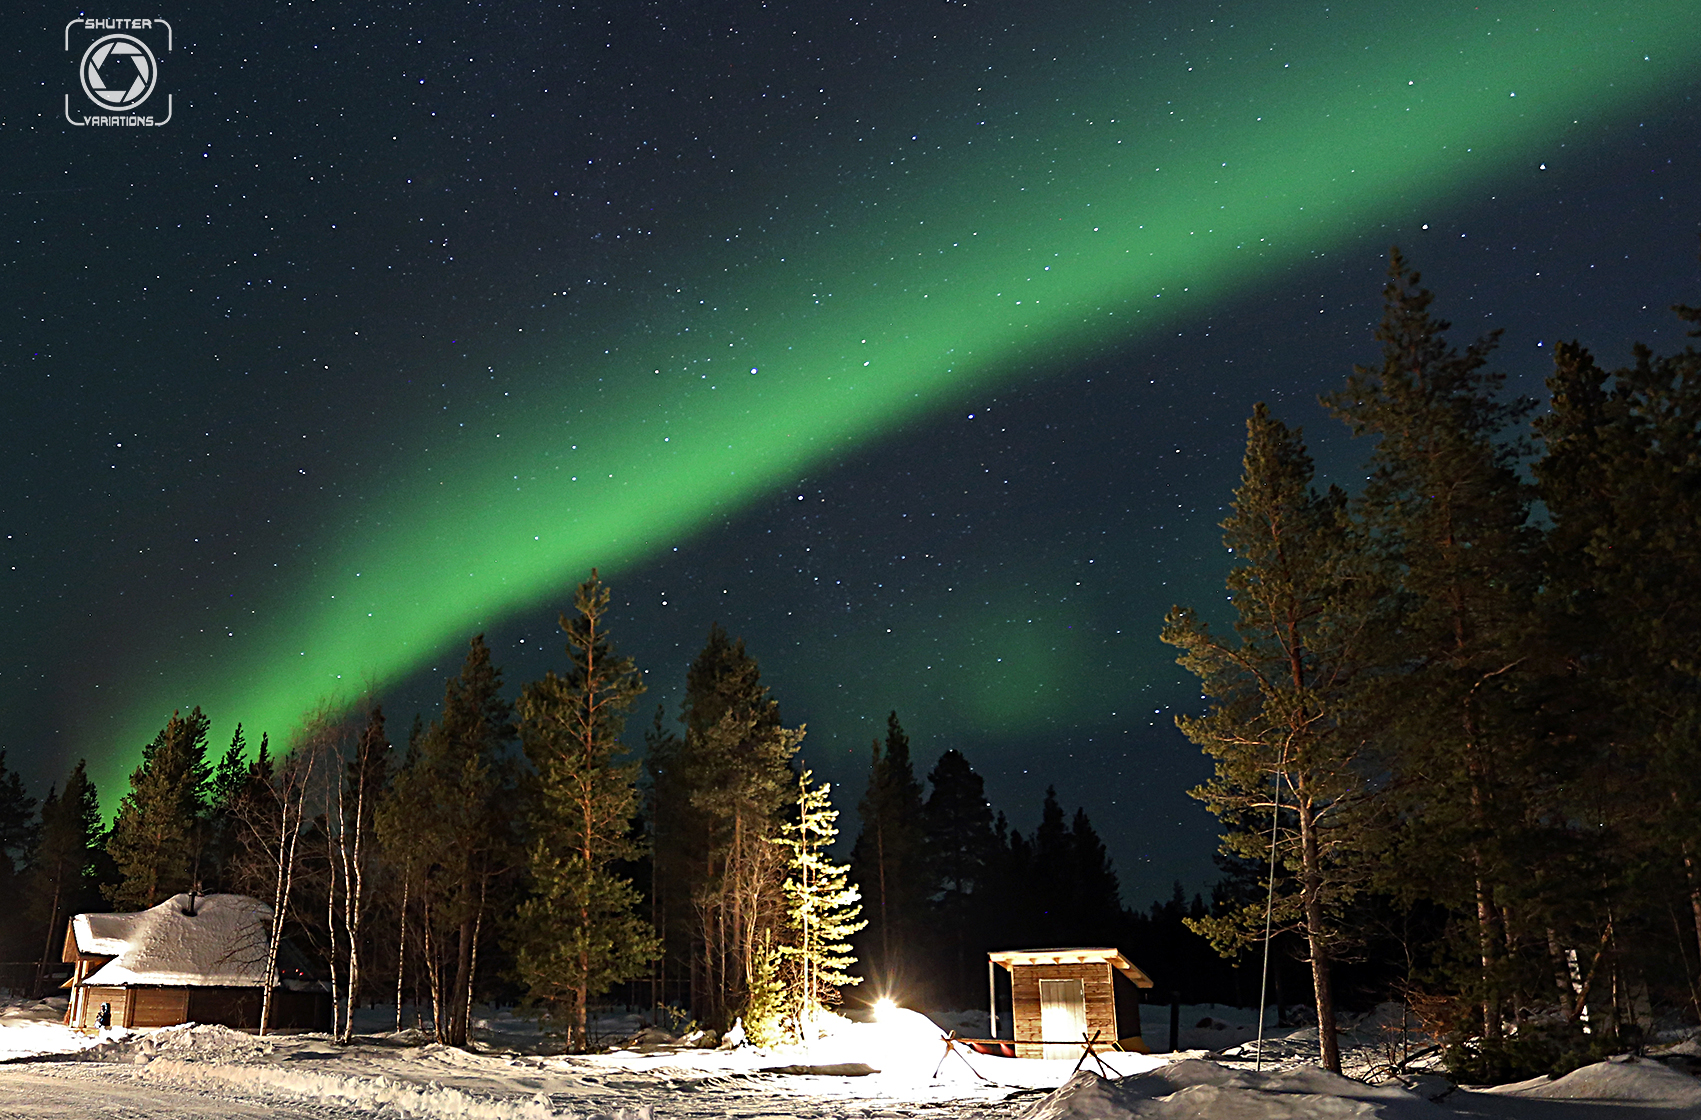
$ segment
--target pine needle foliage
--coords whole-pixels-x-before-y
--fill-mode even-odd
[[[839,989],[861,982],[847,971],[856,961],[850,941],[867,923],[861,918],[860,891],[850,882],[848,865],[834,863],[827,852],[837,837],[837,810],[832,807],[829,782],[814,786],[812,770],[804,769],[798,777],[795,819],[787,822],[775,842],[787,850],[787,874],[783,884],[789,940],[778,948],[792,966],[790,1005],[796,1033],[807,1042],[815,1036],[817,1014],[840,1000]]]
[[[518,971],[534,1003],[567,1028],[570,1045],[579,1050],[588,1048],[588,1002],[622,981],[641,975],[660,950],[656,934],[637,912],[639,893],[615,868],[639,855],[630,828],[638,803],[636,764],[623,763],[620,738],[626,716],[645,687],[632,660],[614,653],[604,621],[611,593],[595,573],[577,589],[574,614],[560,616],[571,664],[565,674],[550,673],[525,688],[518,706],[520,740],[536,772],[537,789],[532,812],[528,868],[534,894],[519,909]]]
[[[120,909],[143,910],[193,886],[201,817],[211,770],[206,760],[208,719],[197,706],[187,717],[175,711],[154,740],[144,748],[142,762],[130,777],[130,792],[122,799],[107,847],[122,879],[108,891],[109,900]]]
[[[1192,792],[1224,823],[1223,854],[1269,868],[1274,841],[1278,876],[1274,891],[1188,924],[1231,958],[1265,936],[1266,928],[1301,930],[1307,939],[1320,1021],[1333,1021],[1332,955],[1345,938],[1340,909],[1361,885],[1352,860],[1354,812],[1366,787],[1351,707],[1370,619],[1344,518],[1346,498],[1337,488],[1320,494],[1312,487],[1313,465],[1298,432],[1289,429],[1259,403],[1249,421],[1243,475],[1222,540],[1236,560],[1227,583],[1236,615],[1233,638],[1219,636],[1189,608],[1173,608],[1162,639],[1183,649],[1178,662],[1198,676],[1209,707],[1205,715],[1178,717],[1178,727],[1217,761],[1214,779]],[[1333,1032],[1319,1032],[1324,1067],[1339,1073],[1340,1058]]]

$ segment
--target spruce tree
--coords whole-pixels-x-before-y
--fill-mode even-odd
[[[30,858],[39,829],[36,813],[37,800],[26,793],[20,775],[6,766],[6,750],[0,747],[0,884],[11,885],[17,872]]]
[[[1312,487],[1313,465],[1298,432],[1287,428],[1260,403],[1249,420],[1243,474],[1222,539],[1236,561],[1227,582],[1235,614],[1234,637],[1221,636],[1188,608],[1175,607],[1167,617],[1163,640],[1182,649],[1178,662],[1197,676],[1208,705],[1205,715],[1177,717],[1178,727],[1216,760],[1215,778],[1194,792],[1224,824],[1223,854],[1269,868],[1275,844],[1277,882],[1226,913],[1188,923],[1231,958],[1270,930],[1300,929],[1306,938],[1320,1029],[1320,1057],[1325,1068],[1339,1073],[1340,1057],[1334,1030],[1333,956],[1346,937],[1339,909],[1363,881],[1353,860],[1355,808],[1364,801],[1367,785],[1354,707],[1369,640],[1372,605],[1344,519],[1345,495],[1336,489],[1319,495]]]
[[[636,765],[624,763],[620,739],[626,716],[645,687],[632,659],[615,655],[605,622],[610,593],[593,572],[576,591],[574,616],[561,615],[571,666],[564,675],[549,674],[525,688],[518,706],[520,739],[537,775],[528,866],[533,895],[520,909],[518,968],[532,1000],[566,1025],[571,1046],[588,1049],[588,1004],[616,983],[641,975],[658,950],[656,934],[637,912],[639,893],[616,867],[638,855],[629,827],[637,806]]]
[[[39,827],[36,815],[37,799],[26,794],[20,776],[5,766],[5,750],[0,748],[0,898],[15,898],[20,895],[23,882],[22,869],[32,858]],[[0,954],[21,955],[34,939],[20,909],[13,907],[0,912]]]
[[[207,718],[197,706],[187,717],[175,712],[154,740],[144,748],[142,761],[130,778],[131,789],[120,804],[107,846],[122,879],[108,892],[112,904],[124,909],[145,909],[194,886],[203,812],[210,769],[206,761]]]
[[[922,970],[917,959],[928,885],[921,785],[915,777],[909,741],[894,710],[889,713],[884,751],[878,741],[872,744],[870,771],[866,791],[859,805],[861,828],[851,854],[851,873],[864,889],[871,917],[858,945],[885,987],[909,990],[915,985]]]
[[[992,809],[986,797],[983,780],[959,751],[945,750],[927,777],[931,790],[923,811],[927,856],[930,926],[943,953],[938,963],[945,979],[943,996],[961,1006],[984,986],[982,952],[1001,947],[985,940],[997,911],[991,879],[996,848]]]
[[[782,861],[772,842],[784,818],[793,777],[790,765],[805,732],[782,726],[777,703],[761,683],[757,662],[717,624],[689,669],[682,717],[684,736],[651,733],[647,763],[652,783],[655,896],[664,913],[670,963],[692,978],[691,1006],[698,1019],[724,1028],[746,1000],[748,981],[765,933],[771,938],[783,926]]]
[[[40,990],[51,967],[59,961],[68,917],[95,903],[97,896],[92,880],[102,834],[96,787],[87,774],[86,762],[80,759],[67,779],[62,793],[52,788],[42,805],[40,842],[28,878],[31,917],[43,936],[41,956],[36,975],[36,989]]]
[[[786,823],[776,842],[787,850],[785,882],[787,939],[779,947],[791,965],[795,1031],[806,1043],[817,1037],[819,1014],[839,1002],[841,988],[861,982],[847,971],[856,961],[850,940],[863,926],[858,888],[850,882],[849,866],[833,862],[828,853],[838,834],[837,813],[830,801],[830,783],[814,786],[812,770],[804,769],[797,780],[795,819]]]
[[[1542,585],[1546,618],[1567,654],[1564,681],[1571,751],[1588,755],[1589,774],[1574,787],[1589,795],[1572,802],[1572,814],[1594,826],[1585,830],[1596,863],[1615,872],[1598,878],[1618,889],[1568,912],[1587,916],[1554,938],[1587,946],[1615,911],[1622,917],[1637,901],[1630,895],[1658,893],[1674,864],[1682,867],[1683,905],[1695,940],[1701,941],[1701,661],[1696,654],[1701,615],[1692,595],[1672,593],[1701,581],[1701,561],[1693,544],[1693,525],[1701,522],[1701,463],[1696,434],[1701,427],[1701,356],[1692,345],[1677,355],[1661,356],[1638,344],[1631,366],[1608,373],[1583,346],[1570,342],[1555,350],[1551,410],[1535,422],[1545,450],[1534,470],[1550,521]],[[1574,1019],[1583,1007],[1561,983],[1561,997]],[[1679,317],[1694,322],[1701,312],[1678,306]],[[1646,868],[1647,883],[1629,872]]]

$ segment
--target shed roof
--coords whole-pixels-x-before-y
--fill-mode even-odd
[[[1153,981],[1140,969],[1134,965],[1115,948],[1065,948],[993,951],[988,954],[989,960],[1011,971],[1017,966],[1065,964],[1106,963],[1140,988],[1153,988]]]
[[[132,913],[89,913],[76,915],[69,924],[77,952],[83,956],[112,958],[86,978],[85,984],[120,986],[142,985],[264,987],[268,944],[271,930],[271,907],[251,897],[225,894],[198,896],[179,894],[150,909]]]

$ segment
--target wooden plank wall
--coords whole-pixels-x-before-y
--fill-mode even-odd
[[[84,987],[80,1018],[75,1027],[90,1033],[98,1029],[96,1020],[102,1003],[111,1003],[111,1026],[117,1028],[127,1026],[128,1004],[128,989],[117,987]]]
[[[160,1027],[181,1024],[188,1020],[189,990],[181,987],[140,987],[132,990],[129,1008],[130,1019],[127,1025],[135,1027]]]
[[[1041,1041],[1069,1041],[1073,1040],[1041,1039],[1039,981],[1043,979],[1080,979],[1085,999],[1088,1035],[1099,1032],[1101,1046],[1106,1050],[1118,1038],[1112,969],[1108,963],[1094,962],[1079,964],[1053,964],[1017,965],[1012,970],[1013,1023],[1017,1058],[1042,1058]]]

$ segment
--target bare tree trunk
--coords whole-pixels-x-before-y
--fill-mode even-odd
[[[1302,897],[1317,1013],[1321,1063],[1327,1071],[1338,1074],[1342,1072],[1333,996],[1329,940],[1321,899],[1322,877],[1321,856],[1316,824],[1316,812],[1302,779],[1296,791],[1301,839],[1302,874],[1304,881]]]
[[[53,953],[61,903],[64,870],[62,866],[56,872],[54,880],[54,892],[49,912],[44,950],[38,965],[32,991],[38,998],[45,995],[46,976]]]
[[[404,977],[407,910],[411,880],[411,869],[404,866],[403,873],[403,889],[398,927],[398,947],[396,971],[396,1007],[395,1030],[399,1033],[402,1028],[403,983]]]
[[[343,790],[340,783],[338,796],[340,835],[339,852],[342,860],[344,887],[344,925],[347,942],[347,976],[346,1009],[339,1041],[347,1044],[352,1038],[352,1018],[357,1005],[361,976],[359,952],[364,904],[363,893],[363,873],[364,807],[368,766],[368,745],[364,733],[356,745],[356,803],[351,836],[349,823],[342,809]]]
[[[465,1014],[463,1020],[462,1039],[461,1044],[466,1045],[470,1040],[471,1020],[478,953],[482,924],[482,916],[485,905],[488,878],[481,882],[479,906],[474,919],[470,954],[465,991]]]
[[[446,1024],[443,1015],[442,971],[438,955],[440,948],[434,943],[431,907],[431,894],[428,885],[422,902],[424,949],[433,1014],[433,1028],[437,1041],[446,1043]]]
[[[303,763],[289,762],[280,774],[278,793],[281,804],[280,824],[274,897],[270,935],[268,943],[261,1014],[258,1034],[263,1036],[269,1030],[274,991],[278,983],[278,957],[288,904],[292,889],[296,846],[306,790],[310,782],[313,758],[310,752]],[[291,824],[291,798],[295,801],[295,824]],[[306,767],[299,774],[293,773],[296,765]]]
[[[334,1040],[342,1038],[341,1018],[342,1010],[338,971],[338,943],[336,922],[338,871],[338,858],[345,826],[343,811],[342,784],[337,773],[338,767],[327,757],[325,830],[327,863],[327,930],[332,1016],[331,1033]],[[340,762],[340,750],[336,757]]]
[[[1698,881],[1695,865],[1689,846],[1685,842],[1682,852],[1688,884],[1688,895],[1697,938],[1698,948],[1701,948],[1701,885]]]

